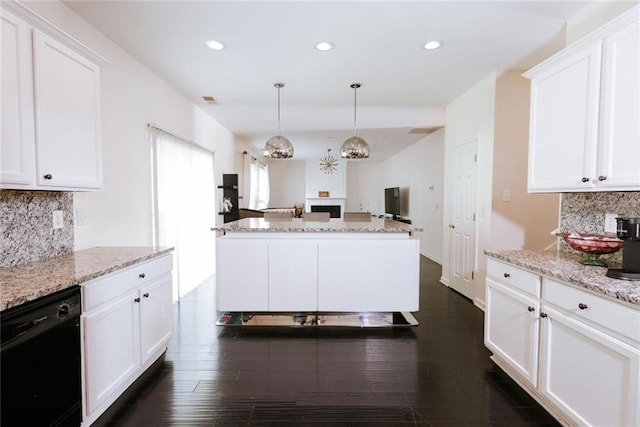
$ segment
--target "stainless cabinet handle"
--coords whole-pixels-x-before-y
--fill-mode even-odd
[[[143,297],[148,298],[149,297],[149,293],[145,293],[144,292]]]
[[[44,179],[49,180],[53,179],[52,178],[52,175],[50,174],[45,174],[44,177]]]
[[[541,318],[546,318],[547,316],[547,314],[543,312],[541,312],[540,315]]]
[[[531,306],[528,306],[528,311],[530,312],[534,312],[535,310],[535,308]]]
[[[145,273],[141,273],[140,275],[139,273],[139,278],[144,279],[146,277]]]
[[[510,276],[510,274],[509,273],[505,273],[503,274],[505,278],[509,278]]]
[[[584,177],[580,180],[584,183],[585,183],[589,181],[589,178],[588,177]]]
[[[604,181],[608,178],[605,176],[600,175],[598,178],[599,181]]]
[[[134,302],[138,303],[142,300],[138,297],[134,299]]]
[[[587,305],[583,303],[579,303],[578,306],[578,307],[580,310],[584,310],[588,308],[588,306]]]

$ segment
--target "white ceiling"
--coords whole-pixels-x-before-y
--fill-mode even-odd
[[[66,5],[76,12],[237,135],[259,148],[276,132],[277,81],[286,83],[281,90],[281,133],[291,140],[296,150],[295,159],[319,158],[329,148],[336,150],[353,131],[353,82],[359,82],[357,116],[358,132],[372,147],[371,161],[382,160],[422,138],[424,134],[411,129],[444,125],[444,107],[492,71],[529,68],[563,46],[565,21],[589,2],[563,1],[466,1],[262,1],[65,1]],[[208,39],[219,39],[228,47],[222,51],[210,51],[204,43]],[[330,40],[337,46],[332,52],[320,52],[314,48],[316,42]],[[442,40],[443,46],[435,51],[425,51],[420,44],[432,39]],[[216,105],[206,104],[201,96],[214,96]]]

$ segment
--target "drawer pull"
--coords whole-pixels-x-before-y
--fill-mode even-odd
[[[584,177],[580,180],[584,183],[585,183],[589,181],[589,178],[588,177]]]
[[[45,180],[50,180],[52,179],[52,175],[50,174],[45,174],[44,177]]]
[[[138,303],[142,300],[138,297],[134,299],[134,302]]]
[[[503,274],[505,278],[509,278],[510,276],[510,274],[509,273],[505,273]]]
[[[608,178],[606,176],[600,175],[598,178],[599,181],[604,181]]]
[[[540,315],[541,318],[546,318],[547,316],[547,314],[543,312],[541,312]]]
[[[579,303],[578,306],[578,307],[580,310],[584,310],[588,308],[588,306],[587,305],[583,303]]]
[[[149,293],[145,293],[144,292],[143,297],[148,298],[149,297]]]
[[[534,312],[535,310],[535,308],[531,306],[528,306],[528,311],[530,312]]]
[[[142,279],[144,279],[146,277],[145,273],[141,273],[140,275],[139,273],[139,278]]]

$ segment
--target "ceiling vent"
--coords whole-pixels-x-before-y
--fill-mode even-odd
[[[216,104],[216,101],[214,97],[210,96],[203,96],[202,99],[209,104]]]

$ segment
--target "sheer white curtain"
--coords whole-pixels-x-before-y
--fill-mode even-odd
[[[209,278],[215,273],[215,253],[214,234],[210,229],[214,225],[216,216],[215,207],[214,154],[191,143],[156,128],[150,126],[153,153],[154,175],[154,239],[157,246],[174,246],[174,302]]]
[[[270,198],[269,175],[269,170],[268,165],[260,162],[256,158],[252,157],[250,158],[249,175],[249,209],[264,209],[268,207]]]

